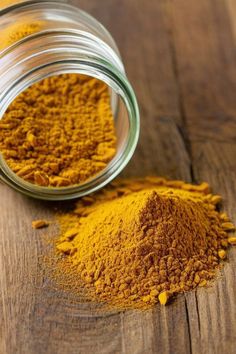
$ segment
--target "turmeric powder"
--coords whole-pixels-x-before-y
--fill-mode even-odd
[[[4,7],[10,6],[16,4],[20,2],[19,0],[1,0],[1,6]]]
[[[33,85],[20,94],[10,105],[0,122],[0,151],[11,170],[28,182],[47,187],[63,187],[80,184],[91,178],[105,168],[115,155],[116,151],[116,138],[113,115],[111,110],[109,93],[107,85],[99,80],[85,75],[71,74],[65,74],[47,78]],[[30,20],[26,23],[10,25],[3,33],[3,39],[0,48],[1,50],[20,40],[43,29],[43,22]]]
[[[49,186],[58,187],[74,185],[84,182],[105,168],[114,156],[116,152],[116,140],[113,116],[111,111],[109,95],[107,86],[103,82],[89,76],[73,74],[65,74],[47,78],[31,86],[14,100],[9,107],[0,123],[0,150],[12,171],[29,182],[42,186]]]
[[[43,220],[39,219],[41,220],[36,220],[32,221],[32,228],[37,229],[39,229],[44,228],[49,226],[49,222],[45,221],[47,220]]]
[[[208,184],[194,185],[185,183],[181,181],[170,181],[163,178],[153,177],[148,178],[115,181],[105,189],[95,194],[77,201],[73,211],[58,216],[62,234],[56,239],[56,247],[60,260],[57,266],[61,267],[70,280],[70,287],[76,289],[77,283],[81,280],[92,299],[105,302],[112,306],[119,308],[147,308],[159,302],[164,305],[176,294],[194,289],[199,286],[205,286],[215,277],[220,266],[220,261],[225,258],[229,240],[227,234],[233,227],[231,223],[229,228],[224,226],[230,223],[227,214],[218,212],[217,205],[221,198],[210,193]]]
[[[25,22],[14,24],[9,25],[6,29],[1,30],[1,37],[0,50],[4,49],[13,44],[24,38],[33,34],[40,31],[43,27],[43,21],[35,21],[33,22]]]

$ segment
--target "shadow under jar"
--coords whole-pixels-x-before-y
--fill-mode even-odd
[[[35,198],[49,200],[63,200],[77,198],[93,192],[103,187],[122,171],[132,156],[136,147],[139,135],[139,110],[134,92],[126,76],[124,67],[115,42],[107,30],[94,18],[77,8],[60,1],[9,1],[9,6],[0,5],[0,33],[4,34],[13,23],[15,26],[27,23],[41,23],[40,29],[19,39],[0,49],[0,119],[2,119],[8,107],[18,95],[32,85],[48,77],[68,73],[84,74],[101,80],[109,86],[111,106],[115,122],[117,142],[117,148],[115,156],[101,172],[81,184],[65,187],[43,187],[30,183],[19,177],[9,168],[0,152],[0,178],[6,183],[18,191]]]

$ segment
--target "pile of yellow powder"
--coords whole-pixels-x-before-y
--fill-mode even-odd
[[[113,307],[120,308],[147,308],[159,302],[165,305],[174,294],[191,290],[199,286],[205,286],[216,276],[222,259],[226,258],[227,245],[236,243],[236,237],[229,237],[228,232],[234,230],[234,226],[229,220],[226,214],[218,212],[217,205],[221,200],[219,196],[210,194],[209,187],[206,183],[199,185],[187,184],[181,181],[169,181],[165,179],[156,177],[148,177],[143,179],[122,180],[116,181],[102,191],[77,201],[72,212],[59,215],[58,219],[61,227],[61,234],[56,241],[56,247],[59,259],[57,267],[64,273],[64,280],[60,282],[61,286],[66,286],[65,276],[70,280],[70,289],[75,290],[80,283],[93,300],[106,303]]]

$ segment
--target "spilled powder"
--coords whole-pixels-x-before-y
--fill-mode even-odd
[[[204,286],[217,276],[221,261],[226,258],[228,245],[235,243],[236,237],[228,236],[228,232],[234,230],[234,226],[229,220],[225,213],[220,213],[217,209],[217,205],[221,200],[220,196],[211,194],[208,184],[195,185],[187,184],[181,181],[169,181],[165,179],[156,177],[148,177],[143,179],[121,180],[116,181],[100,192],[78,200],[71,212],[58,215],[58,219],[61,229],[61,233],[55,241],[56,255],[57,261],[54,265],[53,276],[61,287],[76,293],[82,287],[91,299],[97,302],[104,302],[113,308],[148,308],[159,302],[164,305],[176,294],[192,290],[199,286]],[[50,260],[46,263],[50,266]]]
[[[37,229],[39,229],[44,228],[49,226],[49,222],[45,220],[41,219],[36,220],[32,221],[32,228]]]

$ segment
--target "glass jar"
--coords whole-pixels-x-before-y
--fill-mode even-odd
[[[77,8],[69,5],[62,1],[21,1],[5,0],[5,5],[7,1],[11,6],[0,8],[0,32],[3,39],[5,31],[9,31],[10,26],[19,26],[26,23],[40,23],[40,29],[31,34],[26,34],[24,38],[18,39],[13,43],[0,47],[0,120],[10,103],[24,90],[33,84],[47,77],[67,73],[85,74],[101,80],[109,86],[111,102],[115,123],[117,139],[117,151],[115,156],[105,169],[89,180],[79,185],[64,187],[43,187],[30,183],[19,177],[11,171],[0,153],[0,178],[6,183],[18,191],[35,198],[49,200],[63,200],[77,198],[93,192],[103,187],[122,171],[134,153],[139,134],[139,110],[134,92],[126,76],[123,64],[115,42],[107,30],[94,18]]]

